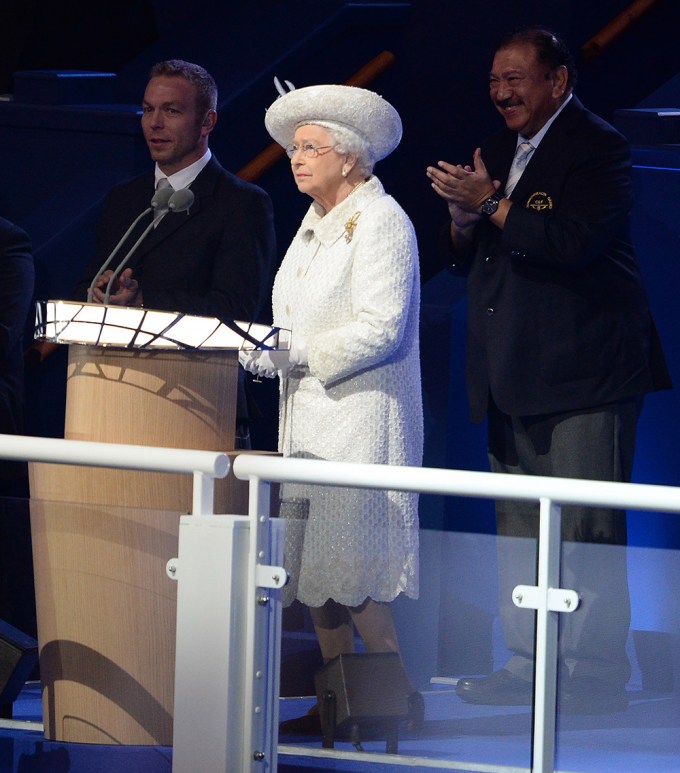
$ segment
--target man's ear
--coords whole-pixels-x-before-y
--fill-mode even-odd
[[[214,128],[215,124],[217,120],[217,114],[215,110],[209,110],[206,114],[201,124],[202,128]]]
[[[558,98],[565,96],[568,80],[568,70],[564,65],[560,65],[553,73],[552,78],[554,95]]]

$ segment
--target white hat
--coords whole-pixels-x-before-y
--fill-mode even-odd
[[[292,142],[296,129],[301,125],[330,122],[345,126],[355,131],[367,141],[375,161],[383,159],[397,147],[402,135],[401,119],[395,108],[375,92],[357,87],[338,85],[316,85],[292,90],[279,97],[266,111],[265,120],[266,129],[275,141],[285,147]]]

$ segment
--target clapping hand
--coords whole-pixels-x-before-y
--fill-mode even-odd
[[[447,202],[452,220],[460,228],[465,228],[480,219],[479,208],[483,200],[495,192],[500,187],[500,181],[492,181],[481,156],[481,151],[476,149],[473,159],[473,167],[460,165],[455,165],[439,160],[437,167],[427,167],[427,174],[433,188],[438,195]]]

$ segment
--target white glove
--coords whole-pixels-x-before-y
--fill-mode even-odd
[[[306,346],[301,338],[296,338],[288,350],[259,350],[239,351],[239,361],[244,369],[257,376],[271,378],[277,376],[286,377],[293,367],[307,364],[307,353]]]

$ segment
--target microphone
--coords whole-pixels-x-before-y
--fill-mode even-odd
[[[176,191],[172,191],[170,196],[167,199],[167,206],[160,211],[160,215],[146,227],[140,236],[114,271],[107,285],[106,291],[104,299],[104,304],[108,304],[114,282],[138,247],[152,229],[159,224],[162,219],[170,212],[179,213],[184,212],[188,212],[195,199],[193,192],[189,188],[184,188]],[[166,188],[156,193],[170,190]]]
[[[170,211],[178,213],[188,211],[193,204],[195,198],[193,192],[188,188],[176,190],[170,197],[167,206]]]
[[[150,207],[155,210],[163,210],[168,208],[168,204],[173,194],[173,189],[167,185],[165,188],[161,188],[156,191],[150,202]]]
[[[108,267],[113,259],[117,254],[124,243],[141,219],[153,211],[158,212],[167,212],[170,198],[171,200],[173,193],[172,188],[166,187],[155,192],[150,202],[150,206],[143,211],[132,223],[112,251],[100,268],[93,279],[88,289],[87,298],[87,302],[92,302],[94,289],[97,281]]]

